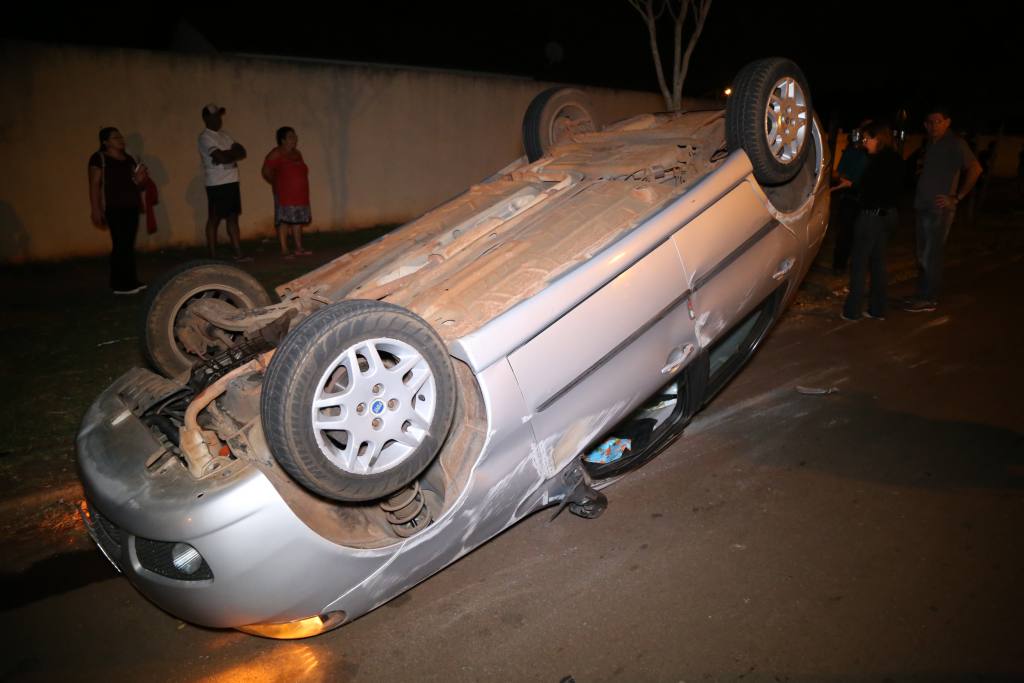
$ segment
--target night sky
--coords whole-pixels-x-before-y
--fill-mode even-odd
[[[120,46],[162,50],[196,50],[204,47],[227,53],[258,53],[490,72],[558,82],[649,90],[657,90],[644,24],[625,0],[532,0],[521,2],[437,3],[338,3],[324,7],[303,3],[285,3],[289,10],[252,9],[256,4],[160,7],[134,4],[115,9],[16,9],[3,26],[4,36],[46,42]],[[787,56],[798,62],[808,76],[817,109],[825,121],[847,125],[868,115],[894,118],[899,109],[908,109],[913,127],[928,102],[943,101],[953,106],[957,127],[992,132],[1003,122],[1013,132],[1024,128],[1020,100],[1022,25],[1010,18],[1012,3],[984,2],[814,2],[780,3],[715,0],[691,64],[684,95],[707,96],[720,93],[743,63],[762,56]]]

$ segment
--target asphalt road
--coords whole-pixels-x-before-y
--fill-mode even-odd
[[[1019,357],[1024,345],[1024,318],[1019,293],[1024,262],[1018,238],[1015,250],[975,249],[948,269],[948,296],[940,310],[927,314],[892,313],[886,321],[842,322],[835,308],[810,307],[791,311],[736,380],[699,416],[679,441],[646,466],[606,490],[611,505],[599,520],[536,514],[399,598],[349,625],[309,641],[278,642],[187,625],[153,607],[90,551],[60,555],[9,587],[27,592],[0,616],[5,655],[0,668],[1,680],[271,681],[494,680],[579,681],[1007,681],[1024,679],[1024,551],[1021,522],[1024,517],[1024,372]],[[837,390],[813,396],[798,392],[796,386]]]

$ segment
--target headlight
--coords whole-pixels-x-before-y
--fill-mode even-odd
[[[199,552],[193,547],[184,543],[175,543],[171,550],[171,557],[174,567],[181,572],[188,575],[193,575],[200,569],[203,563],[203,559]]]
[[[135,536],[134,545],[139,563],[147,570],[168,578],[186,581],[197,581],[212,580],[214,576],[208,564],[196,548],[184,542],[174,542],[156,541]]]

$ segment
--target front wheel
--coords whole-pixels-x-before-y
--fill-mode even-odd
[[[270,450],[281,466],[304,487],[327,498],[343,501],[369,501],[392,493],[413,481],[437,455],[452,423],[456,401],[454,369],[442,340],[426,321],[399,306],[375,301],[343,301],[315,312],[287,336],[277,350],[266,373],[261,400],[262,423]]]

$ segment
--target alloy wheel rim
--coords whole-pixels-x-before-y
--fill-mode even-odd
[[[799,155],[806,141],[809,119],[806,95],[798,82],[793,77],[785,77],[778,80],[770,91],[765,111],[765,132],[771,154],[779,162],[787,164],[795,160]]]
[[[336,356],[321,375],[313,395],[310,418],[316,442],[322,453],[335,467],[350,474],[371,475],[397,467],[408,459],[427,436],[437,405],[436,379],[424,356],[408,343],[397,339],[382,337],[357,341]]]

